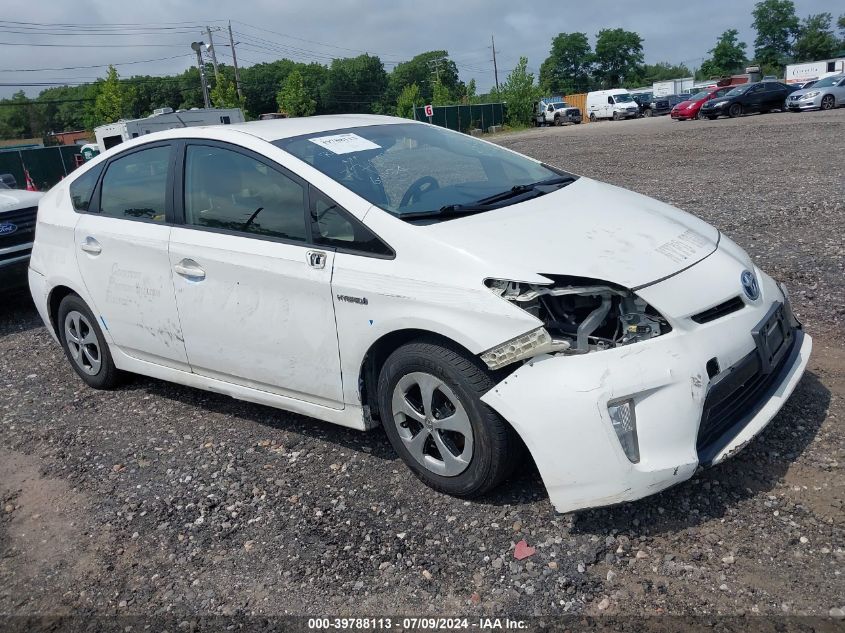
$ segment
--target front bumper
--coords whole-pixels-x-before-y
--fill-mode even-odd
[[[700,427],[706,409],[712,408],[712,387],[734,372],[757,347],[752,332],[775,304],[785,300],[775,282],[758,271],[761,282],[761,297],[733,313],[700,326],[682,318],[673,323],[673,331],[650,341],[581,356],[543,356],[523,365],[484,396],[483,400],[511,423],[529,448],[556,510],[565,512],[639,499],[689,479],[700,466],[715,465],[742,448],[767,425],[794,390],[805,370],[813,344],[810,337],[797,329],[790,350],[762,391],[756,391],[749,405],[736,414],[712,442],[701,446]],[[717,269],[726,267],[716,254],[680,274],[637,293],[659,309],[660,299],[682,301],[692,294],[711,295],[718,284],[707,285],[707,277],[718,278]],[[629,462],[613,429],[608,412],[608,403],[631,398],[635,404],[640,458],[638,463]],[[715,358],[722,371],[708,378],[708,362]]]
[[[817,109],[821,109],[821,102],[822,96],[821,94],[815,97],[807,99],[793,100],[789,97],[786,99],[785,108],[791,111],[799,111]]]
[[[29,258],[29,253],[26,254],[11,260],[4,261],[0,261],[0,290],[16,290],[27,286],[27,274]]]
[[[703,107],[699,111],[705,116],[726,116],[728,112],[729,105],[724,106],[712,107],[707,108]]]

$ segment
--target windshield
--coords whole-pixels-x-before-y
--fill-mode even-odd
[[[566,103],[562,102],[556,102],[552,104],[551,105],[556,109],[560,109],[569,107]]]
[[[367,200],[396,216],[441,210],[452,205],[469,205],[489,197],[518,188],[559,177],[561,172],[554,171],[541,163],[472,137],[428,124],[409,123],[356,127],[316,133],[275,141],[275,145],[307,163]],[[504,207],[510,200],[499,205]]]
[[[813,89],[814,88],[830,87],[833,86],[842,78],[841,74],[840,76],[833,76],[822,79],[812,84]]]
[[[711,93],[709,90],[705,90],[695,94],[691,97],[688,99],[691,101],[696,101],[704,99],[708,97]]]
[[[620,94],[614,95],[614,100],[618,103],[630,102],[634,100],[633,99],[631,95],[626,93],[624,94]]]

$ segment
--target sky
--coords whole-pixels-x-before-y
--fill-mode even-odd
[[[752,0],[718,0],[700,1],[652,0],[642,3],[596,0],[590,2],[522,3],[511,0],[288,0],[246,0],[223,2],[212,0],[148,0],[131,2],[110,0],[3,0],[4,10],[0,19],[0,98],[22,89],[33,97],[44,87],[31,85],[89,82],[105,74],[105,65],[115,63],[121,76],[175,74],[197,62],[190,43],[209,38],[199,31],[206,25],[223,29],[212,33],[220,62],[231,63],[226,26],[231,19],[238,59],[242,66],[281,58],[328,63],[334,57],[352,56],[365,52],[381,56],[387,70],[423,51],[445,49],[457,63],[462,80],[476,79],[479,92],[488,91],[494,81],[490,35],[495,35],[500,82],[523,54],[529,58],[529,70],[537,74],[556,33],[581,31],[587,33],[593,45],[599,29],[620,27],[638,32],[644,40],[645,62],[684,63],[691,68],[699,66],[722,32],[735,27],[751,53],[755,34],[751,27]],[[798,17],[827,11],[837,15],[837,2],[829,0],[795,0]]]

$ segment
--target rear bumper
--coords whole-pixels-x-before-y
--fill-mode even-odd
[[[736,312],[709,323],[689,327],[673,322],[674,331],[649,341],[581,356],[544,356],[522,366],[484,396],[483,400],[512,424],[530,450],[556,510],[565,512],[635,500],[689,479],[701,467],[717,464],[740,450],[770,422],[796,387],[807,365],[812,346],[811,338],[797,329],[790,348],[763,389],[752,394],[752,399],[706,444],[702,444],[701,425],[706,410],[713,407],[713,386],[735,372],[757,347],[751,331],[766,317],[771,307],[785,300],[775,282],[760,272],[762,296]],[[611,422],[608,405],[623,399],[634,403],[640,461],[633,463],[627,458]],[[712,275],[716,269],[705,260],[685,272],[639,293],[657,308],[660,296],[680,296],[697,278]],[[707,363],[716,358],[722,371],[709,378]]]

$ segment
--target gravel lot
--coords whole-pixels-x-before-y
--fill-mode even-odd
[[[735,120],[672,122],[668,117],[537,130],[495,137],[497,142],[571,170],[645,193],[693,212],[723,230],[791,288],[795,310],[817,342],[810,369],[787,406],[764,433],[736,458],[668,491],[636,503],[570,515],[555,514],[535,471],[528,467],[494,496],[470,503],[437,494],[422,486],[393,454],[382,433],[361,434],[282,412],[140,377],[113,393],[84,388],[48,335],[26,296],[5,297],[0,313],[0,613],[15,614],[413,614],[446,615],[633,614],[836,614],[845,609],[845,406],[845,355],[842,332],[845,315],[845,109],[827,113],[755,115]],[[532,557],[515,561],[514,544],[524,538],[537,551]]]

